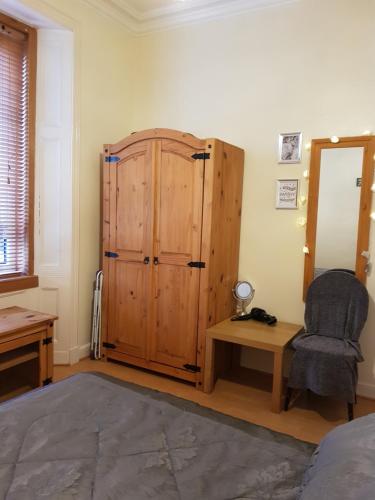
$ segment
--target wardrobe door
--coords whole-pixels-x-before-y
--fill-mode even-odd
[[[187,145],[169,140],[157,141],[156,170],[155,236],[154,245],[154,304],[150,356],[153,361],[180,368],[187,364],[195,365],[197,356],[197,330],[200,269],[187,265],[194,261],[200,261],[204,170],[204,160],[191,158],[197,151]]]
[[[152,248],[151,236],[152,212],[152,141],[143,141],[127,148],[118,163],[114,163],[110,173],[110,250],[115,256],[109,259],[109,295],[108,342],[116,345],[116,351],[143,358],[146,358],[148,308],[149,294],[151,283],[151,267],[149,261]]]

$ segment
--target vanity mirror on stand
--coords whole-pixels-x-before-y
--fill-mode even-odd
[[[304,288],[304,298],[311,281],[329,269],[344,269],[353,272],[364,284],[371,267],[369,248],[369,241],[373,175],[374,171],[375,136],[362,136],[325,139],[316,139],[312,141],[310,170],[305,255]]]

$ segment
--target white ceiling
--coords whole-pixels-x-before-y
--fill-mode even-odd
[[[3,12],[32,26],[37,28],[62,29],[59,25],[48,18],[43,16],[33,9],[24,4],[21,0],[0,0],[0,11]]]
[[[140,34],[166,29],[189,23],[208,20],[235,14],[248,10],[268,7],[274,5],[284,4],[299,1],[297,0],[85,0],[86,2],[120,22],[133,32]]]
[[[229,4],[233,3],[233,0],[115,0],[119,5],[123,5],[123,8],[129,7],[148,17],[156,16],[159,12],[164,14],[169,12],[184,11],[194,9],[196,10],[204,8],[209,5],[218,4]]]
[[[126,3],[135,9],[141,12],[146,12],[151,10],[165,7],[169,7],[175,4],[179,4],[188,3],[181,0],[127,0]]]

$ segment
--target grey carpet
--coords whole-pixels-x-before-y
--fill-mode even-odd
[[[83,373],[0,405],[0,499],[13,500],[68,500],[72,499],[119,500],[242,500],[292,500],[296,498],[303,475],[315,446],[276,432],[208,410],[190,402],[97,374]]]

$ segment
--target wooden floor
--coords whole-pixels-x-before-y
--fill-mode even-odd
[[[346,408],[345,404],[314,396],[302,396],[289,411],[278,414],[271,413],[270,408],[271,401],[270,382],[267,376],[257,375],[249,371],[244,371],[226,379],[219,379],[212,394],[206,394],[196,389],[189,384],[112,362],[94,361],[88,359],[71,366],[55,366],[55,381],[62,379],[79,372],[94,371],[105,373],[114,377],[186,399],[225,414],[233,416],[309,442],[318,443],[325,434],[338,425],[346,422]],[[355,410],[356,417],[375,412],[375,401],[359,397]]]

